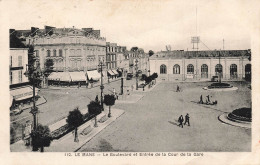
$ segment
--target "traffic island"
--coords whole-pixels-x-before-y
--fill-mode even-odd
[[[228,83],[213,83],[207,87],[202,88],[205,90],[220,91],[233,91],[239,89],[236,87],[234,87]]]
[[[252,109],[250,108],[240,108],[235,110],[230,113],[227,113],[223,114],[218,117],[220,121],[222,121],[224,123],[235,126],[246,128],[251,128],[252,116]]]

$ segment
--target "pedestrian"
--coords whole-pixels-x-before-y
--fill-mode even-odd
[[[182,115],[181,115],[178,120],[179,124],[178,126],[180,127],[180,125],[183,129],[183,120],[184,120]]]
[[[185,121],[184,124],[185,126],[187,122],[188,126],[190,126],[189,117],[190,119],[188,112],[185,117]]]
[[[205,97],[207,97],[208,104],[209,102],[210,104],[210,96],[209,95]]]
[[[203,104],[203,96],[201,94],[199,103],[202,104]]]
[[[116,95],[116,91],[114,87],[113,90],[113,95]]]
[[[180,92],[180,88],[177,84],[177,88],[176,92]]]
[[[98,95],[96,95],[95,102],[99,103],[97,102],[99,102]]]

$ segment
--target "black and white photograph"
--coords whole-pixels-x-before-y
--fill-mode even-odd
[[[98,160],[97,165],[104,158],[134,159],[134,157],[143,158],[161,159],[165,156],[172,161],[162,164],[173,164],[175,159],[192,159],[188,161],[182,160],[179,164],[206,164],[198,159],[209,158],[207,163],[218,164],[259,164],[260,137],[259,124],[259,108],[257,104],[259,97],[259,63],[259,47],[260,31],[258,1],[228,0],[203,0],[185,1],[169,0],[165,1],[157,0],[108,0],[104,1],[92,0],[87,1],[79,0],[72,1],[64,0],[43,1],[19,0],[9,2],[2,0],[0,4],[2,10],[1,15],[5,40],[1,38],[2,47],[7,46],[3,55],[6,60],[0,61],[6,72],[2,77],[3,81],[1,99],[4,105],[1,110],[6,112],[0,118],[6,120],[4,137],[9,154],[15,154],[19,159],[9,160],[9,164],[28,164],[17,161],[26,159],[42,163],[32,159],[34,154],[38,157],[44,156],[43,161],[54,160],[55,155],[64,160],[64,164],[73,162],[70,158],[81,161],[93,157]],[[160,163],[159,159],[148,164]],[[213,155],[224,155],[218,159]],[[30,157],[20,158],[24,154]],[[137,164],[129,161],[123,163]]]

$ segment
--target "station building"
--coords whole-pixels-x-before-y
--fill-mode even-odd
[[[251,56],[251,49],[247,50],[237,50],[203,51],[176,51],[178,50],[170,51],[163,51],[155,53],[154,55],[150,57],[150,67],[151,73],[155,72],[158,73],[158,80],[177,81],[208,81],[217,76],[221,76],[223,80],[230,80],[237,81],[246,79],[247,80],[251,80],[251,63],[249,59]]]

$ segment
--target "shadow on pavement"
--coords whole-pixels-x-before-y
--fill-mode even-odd
[[[170,121],[168,121],[169,123],[174,125],[178,126],[178,123]]]

